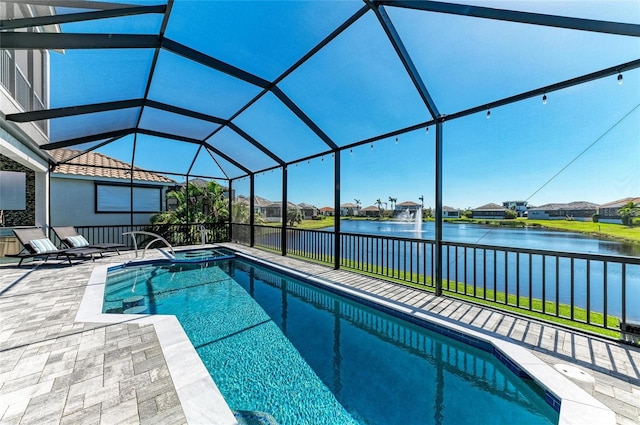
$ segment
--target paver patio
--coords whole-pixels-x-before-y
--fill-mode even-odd
[[[131,251],[71,266],[39,263],[18,268],[8,265],[0,266],[0,424],[25,423],[147,423],[186,424],[186,418],[154,326],[127,322],[111,324],[77,323],[75,318],[91,274],[96,265],[123,262],[135,258]],[[337,284],[387,299],[404,306],[510,339],[527,348],[536,356],[550,365],[569,364],[579,367],[584,373],[572,380],[616,413],[617,424],[624,425],[640,423],[640,348],[601,338],[580,334],[566,329],[444,297],[438,298],[429,293],[357,274],[233,244],[225,244],[229,247]]]

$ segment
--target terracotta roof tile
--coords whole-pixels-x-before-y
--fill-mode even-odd
[[[97,177],[123,179],[129,179],[131,165],[97,152],[88,152],[81,155],[81,151],[66,149],[56,149],[49,152],[56,162],[61,162],[71,158],[67,163],[59,164],[55,169],[54,173],[92,177]],[[162,175],[134,167],[133,180],[166,183],[175,183],[175,181]]]

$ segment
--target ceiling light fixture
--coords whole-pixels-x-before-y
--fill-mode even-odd
[[[490,119],[491,115],[491,113],[490,109],[488,109],[486,114],[486,118],[489,119]]]
[[[399,138],[398,140],[398,136],[396,136],[395,141],[396,144],[398,144]]]
[[[617,79],[618,85],[622,85],[623,83],[623,76],[620,72],[617,77]]]
[[[547,98],[546,94],[544,94],[542,100],[543,105],[546,105],[547,103]]]

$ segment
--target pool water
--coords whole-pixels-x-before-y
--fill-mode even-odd
[[[110,272],[106,284],[104,312],[123,311],[123,300],[138,300],[140,312],[176,315],[230,407],[235,410],[255,410],[269,412],[281,424],[461,424],[558,424],[558,413],[544,401],[544,393],[528,379],[519,378],[489,353],[271,270],[240,259],[229,259],[202,263],[180,263],[126,267]]]

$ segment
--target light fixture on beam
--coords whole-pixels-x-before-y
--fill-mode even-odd
[[[547,98],[546,94],[544,94],[542,100],[543,105],[546,105],[547,103]]]
[[[488,109],[486,114],[486,118],[489,119],[491,118],[491,111],[492,110]]]
[[[617,77],[617,79],[618,85],[622,85],[623,83],[623,77],[622,73],[619,73]]]

